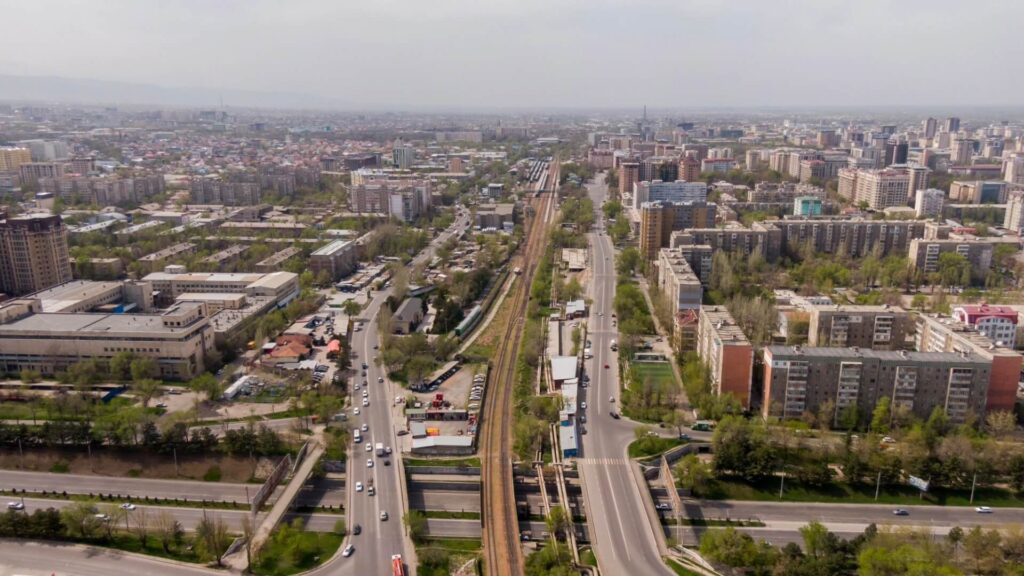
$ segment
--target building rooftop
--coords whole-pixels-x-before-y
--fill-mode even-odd
[[[929,352],[876,350],[851,347],[846,348],[832,347],[774,346],[766,346],[766,353],[775,356],[822,358],[836,358],[853,359],[862,358],[895,361],[904,360],[918,362],[969,362],[989,365],[989,361],[976,354],[965,355],[954,352]]]
[[[340,240],[335,240],[320,248],[313,252],[312,252],[311,256],[326,256],[328,257],[333,256],[349,248],[355,241],[348,239],[338,239]]]
[[[178,334],[190,331],[193,326],[165,326],[162,316],[146,314],[41,313],[28,316],[5,325],[0,326],[0,335],[30,338],[37,334],[66,334],[69,338],[105,336],[111,338],[143,334],[155,337],[174,337]],[[177,310],[173,307],[164,313]]]
[[[728,311],[724,306],[709,306],[700,308],[700,313],[722,341],[729,341],[736,345],[741,344],[750,344],[746,336]]]
[[[113,290],[120,290],[122,282],[98,282],[86,280],[74,280],[32,294],[26,297],[40,299],[43,312],[59,312],[66,308],[84,300],[98,296]]]
[[[577,377],[577,356],[555,356],[550,359],[551,367],[551,376],[553,380],[557,381],[573,379]]]

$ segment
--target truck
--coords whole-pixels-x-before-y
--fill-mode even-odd
[[[383,443],[379,442],[378,441],[375,445],[375,450],[376,456],[381,457],[385,456],[385,449]]]

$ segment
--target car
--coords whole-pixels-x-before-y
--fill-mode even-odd
[[[106,522],[110,520],[110,516],[106,514],[102,513],[96,513],[98,514],[94,514],[94,518],[101,521]]]
[[[403,436],[408,434],[410,432],[409,431],[405,429],[400,429],[402,430],[398,430],[396,433],[397,436]]]
[[[384,460],[384,464],[385,466],[389,466],[391,465],[391,461],[389,460]]]
[[[344,549],[343,553],[343,557],[350,557],[354,552],[354,546],[350,544]]]
[[[671,510],[671,505],[667,503],[659,503],[657,504],[656,505],[656,509],[659,510],[665,510],[663,511]]]
[[[881,443],[890,444],[894,443],[897,441],[895,439],[889,436],[886,436],[881,439]]]
[[[679,439],[680,440],[685,441],[689,441],[692,439],[691,438],[688,434],[684,433],[680,433],[678,437]]]
[[[362,492],[364,488],[363,483],[361,482],[356,482],[355,487],[356,492]]]
[[[355,524],[352,531],[353,535],[360,535],[362,530],[361,525],[359,524]]]
[[[580,433],[581,435],[585,435],[587,432],[587,431],[586,427],[581,425],[580,428]]]
[[[372,444],[367,443],[365,451],[368,452],[372,452],[373,450]]]
[[[385,453],[389,455],[392,454],[392,448],[389,446],[388,445],[385,449]]]
[[[361,426],[361,431],[365,432],[368,431],[368,425],[367,423],[363,423]]]
[[[990,507],[986,506],[979,506],[975,508],[976,513],[986,514],[990,514],[992,513],[992,509]]]
[[[362,365],[362,369],[365,370],[368,368],[368,364],[365,362],[363,362]]]
[[[23,503],[15,501],[6,503],[9,510],[23,510],[25,507]]]
[[[580,414],[579,416],[579,420],[581,423],[585,423],[586,421],[586,417],[584,414]]]
[[[364,369],[361,373],[362,376],[365,377],[367,376],[367,371],[365,370]]]
[[[368,398],[364,397],[362,401],[362,403],[363,407],[367,407],[369,406],[369,402]]]
[[[357,416],[360,415],[360,408],[358,407],[354,407],[353,410],[353,414]]]
[[[616,402],[615,401],[614,395],[609,397],[609,402],[612,403]]]
[[[372,468],[374,465],[374,463],[372,459],[367,459],[367,465],[366,463],[367,468]]]
[[[609,369],[609,364],[605,363],[607,364],[604,364],[604,369]]]
[[[587,404],[586,401],[582,401],[580,404],[581,409],[585,409],[584,410],[587,408]]]
[[[369,496],[375,496],[375,487],[370,485],[367,491]]]
[[[120,509],[128,511],[133,511],[137,508],[136,507],[135,505],[129,502],[125,502],[120,505]]]
[[[376,343],[374,346],[373,344],[373,349],[376,350],[380,349],[379,348],[379,347]]]
[[[368,396],[368,390],[363,389],[362,394],[363,398],[367,398]]]
[[[381,511],[380,514],[380,520],[383,521],[387,521],[388,519],[388,513],[385,511]]]
[[[156,406],[154,407],[163,409],[167,408],[167,404],[164,402],[160,402],[154,405]]]
[[[909,516],[909,512],[905,509],[899,508],[893,510],[893,515],[898,516]]]
[[[603,317],[603,312],[599,312],[598,315],[599,317]]]
[[[383,377],[378,377],[378,383],[383,383],[384,381]]]
[[[618,413],[614,411],[612,411],[608,414],[614,419],[619,419],[620,417]]]

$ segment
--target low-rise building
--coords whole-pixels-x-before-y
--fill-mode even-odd
[[[391,320],[391,332],[395,334],[412,334],[423,320],[423,300],[419,298],[407,298],[398,308],[393,314]]]
[[[988,305],[983,303],[979,305],[960,305],[953,308],[952,315],[954,320],[973,327],[979,332],[1000,346],[1012,349],[1015,347],[1019,315],[1015,309],[1007,306]]]
[[[475,224],[478,229],[483,229],[510,230],[514,225],[514,209],[515,205],[511,203],[498,203],[494,204],[483,204],[476,207],[475,216]]]

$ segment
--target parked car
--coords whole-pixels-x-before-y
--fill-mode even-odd
[[[667,503],[660,503],[656,504],[656,509],[659,510],[666,511],[671,510],[671,505]]]

